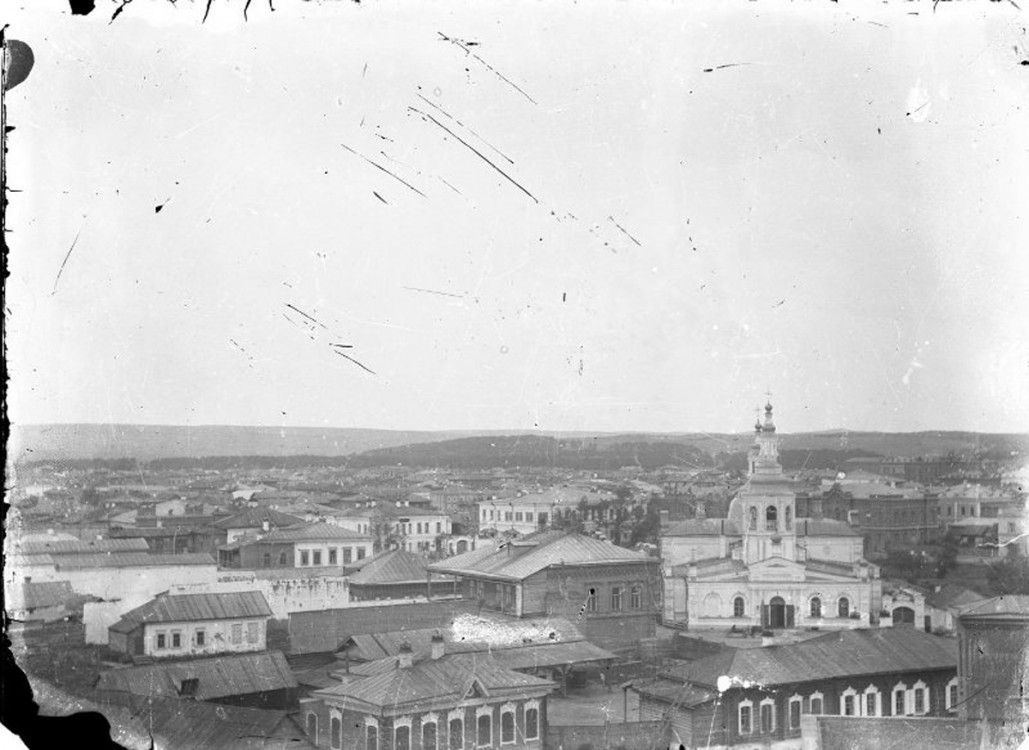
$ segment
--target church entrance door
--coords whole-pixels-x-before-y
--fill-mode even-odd
[[[786,607],[785,602],[782,598],[777,596],[771,599],[769,607],[769,627],[773,629],[781,629],[786,627]]]

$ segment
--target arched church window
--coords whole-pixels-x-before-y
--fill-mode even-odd
[[[767,507],[765,515],[766,517],[766,531],[777,531],[777,508],[773,504]]]
[[[745,603],[743,597],[738,596],[734,599],[733,604],[733,616],[737,618],[744,617],[745,613]]]
[[[838,617],[845,618],[849,616],[849,599],[846,597],[841,597],[838,602]]]
[[[810,601],[810,616],[813,618],[821,618],[822,614],[822,602],[820,597],[815,596]]]
[[[750,512],[749,529],[756,532],[757,528],[758,512],[756,507],[752,506],[749,508]]]
[[[792,529],[792,511],[791,507],[786,507],[785,511],[784,516],[785,529],[788,531]]]

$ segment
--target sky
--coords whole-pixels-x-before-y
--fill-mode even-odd
[[[9,37],[28,42],[36,57],[29,79],[8,93],[10,209],[6,322],[12,423],[91,422],[465,429],[745,431],[770,392],[780,429],[1029,431],[1029,68],[1025,17],[1009,3],[895,3],[864,7],[824,2],[405,2],[253,1],[244,22],[241,2],[215,1],[203,25],[203,3],[131,3],[111,22],[116,3],[101,2],[91,16],[71,16],[63,2],[3,2]]]

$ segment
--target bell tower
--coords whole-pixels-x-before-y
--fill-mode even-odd
[[[780,557],[791,560],[796,560],[795,497],[779,460],[779,443],[773,418],[773,407],[769,401],[764,408],[764,422],[755,424],[755,442],[749,453],[750,474],[747,482],[739,493],[738,500],[743,509],[744,558],[747,565],[773,557]]]

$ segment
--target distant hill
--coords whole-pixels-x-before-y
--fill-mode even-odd
[[[745,452],[753,440],[753,434],[667,433],[575,433],[490,430],[472,431],[408,431],[350,428],[316,428],[237,426],[202,426],[65,424],[12,426],[9,454],[17,462],[127,458],[141,460],[235,456],[285,457],[290,456],[355,457],[351,465],[377,465],[385,461],[437,466],[450,465],[465,453],[470,467],[499,457],[500,465],[554,465],[555,457],[593,455],[585,464],[713,466],[712,456]],[[841,454],[907,457],[981,453],[999,459],[1016,455],[1029,455],[1029,435],[936,431],[913,433],[852,432],[836,430],[781,435],[783,452],[824,451]]]

